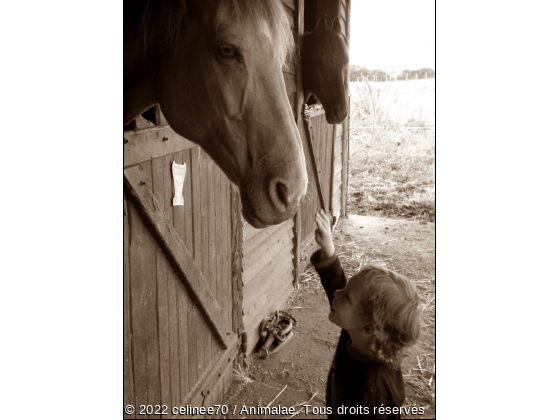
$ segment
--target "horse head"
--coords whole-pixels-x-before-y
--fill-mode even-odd
[[[327,121],[331,124],[338,124],[343,122],[348,113],[347,95],[346,91],[345,74],[349,60],[348,49],[341,33],[341,26],[339,17],[335,18],[329,30],[326,16],[322,17],[318,22],[314,31],[304,35],[303,42],[304,51],[302,56],[303,88],[307,102],[311,94],[315,94],[324,107]]]
[[[240,190],[244,217],[253,227],[261,228],[287,220],[293,216],[306,192],[307,178],[304,155],[300,137],[286,93],[282,70],[284,61],[293,44],[291,29],[282,5],[278,1],[260,0],[213,1],[202,0],[183,3],[183,17],[177,25],[173,40],[150,57],[152,67],[151,102],[160,104],[161,110],[173,130],[201,146]],[[126,112],[126,63],[125,59],[125,116]],[[176,21],[178,16],[169,16]]]

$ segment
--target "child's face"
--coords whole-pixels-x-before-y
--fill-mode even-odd
[[[364,289],[363,279],[357,278],[351,278],[344,289],[335,290],[331,311],[329,314],[329,320],[335,324],[349,332],[362,329],[363,323],[360,313],[360,304]]]

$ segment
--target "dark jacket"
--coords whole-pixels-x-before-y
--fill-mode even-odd
[[[351,343],[351,338],[347,331],[342,330],[333,361],[328,377],[326,395],[326,401],[327,407],[332,407],[332,413],[327,418],[343,418],[354,415],[359,418],[378,419],[400,419],[399,407],[403,405],[405,398],[405,388],[402,373],[384,364],[366,356],[350,356],[348,349]],[[320,261],[320,251],[316,251],[311,257],[311,261],[318,273],[331,305],[334,297],[334,291],[345,287],[347,282],[342,268],[336,255],[324,261]]]

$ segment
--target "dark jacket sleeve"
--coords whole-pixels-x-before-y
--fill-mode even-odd
[[[311,256],[310,260],[317,272],[319,276],[330,303],[331,305],[334,298],[334,291],[346,287],[347,282],[340,262],[336,254],[327,260],[321,261],[320,262],[321,252],[319,249]]]

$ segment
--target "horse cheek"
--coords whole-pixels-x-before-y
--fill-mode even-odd
[[[223,104],[226,106],[223,112],[229,119],[242,120],[246,110],[246,100],[250,95],[250,89],[248,85],[246,73],[236,68],[226,70],[223,79],[221,93],[223,97]]]

